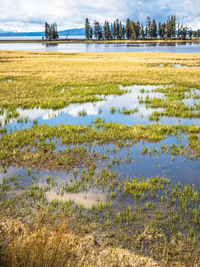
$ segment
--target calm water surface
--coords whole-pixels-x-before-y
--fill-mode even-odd
[[[103,43],[99,44],[95,43],[90,44],[84,43],[64,43],[56,44],[34,43],[0,43],[0,50],[19,50],[36,51],[59,52],[164,52],[187,53],[200,53],[200,43],[150,43],[124,44],[120,43],[110,44]]]

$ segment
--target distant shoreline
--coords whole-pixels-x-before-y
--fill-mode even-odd
[[[24,39],[26,40],[15,39],[17,40],[3,39],[5,40],[0,40],[0,43],[47,43],[51,44],[68,43],[91,43],[89,44],[96,43],[112,43],[110,44],[119,43],[132,43],[130,44],[139,43],[200,43],[200,39],[195,39],[189,40],[191,39],[183,40],[98,40],[92,39],[94,40],[80,39],[69,39],[51,40],[43,40],[39,39],[31,40]]]

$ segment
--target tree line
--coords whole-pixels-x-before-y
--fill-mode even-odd
[[[93,25],[91,25],[88,18],[86,18],[85,23],[85,36],[87,40],[95,38],[99,40],[103,39],[110,40],[115,39],[119,40],[124,39],[132,40],[159,39],[178,39],[185,40],[188,36],[191,40],[193,38],[191,37],[200,38],[200,29],[194,32],[191,28],[189,29],[182,24],[184,23],[177,22],[176,15],[172,15],[164,22],[158,22],[154,19],[152,19],[148,16],[145,24],[143,24],[139,21],[134,21],[127,18],[126,25],[122,25],[121,21],[118,19],[111,23],[107,21],[102,25],[98,21],[94,21]]]

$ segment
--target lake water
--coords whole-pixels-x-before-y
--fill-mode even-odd
[[[59,52],[164,52],[187,53],[200,53],[200,43],[131,43],[133,44],[127,43],[117,43],[113,44],[109,43],[90,43],[92,44],[86,43],[63,43],[57,44],[35,43],[0,43],[0,50],[17,50],[36,51]]]

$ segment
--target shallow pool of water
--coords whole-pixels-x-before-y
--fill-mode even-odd
[[[11,119],[7,125],[4,124],[4,120],[6,116],[6,113],[0,117],[2,125],[6,127],[8,131],[16,129],[28,128],[32,126],[34,120],[37,120],[38,124],[47,124],[51,126],[56,125],[65,124],[80,125],[78,124],[87,125],[98,118],[104,119],[107,122],[115,122],[121,124],[133,125],[134,124],[144,124],[155,123],[149,119],[149,118],[153,111],[162,112],[162,108],[153,109],[147,107],[145,103],[139,103],[140,99],[145,99],[148,95],[149,99],[156,98],[164,98],[164,94],[153,91],[159,88],[163,88],[168,86],[158,85],[159,86],[151,85],[134,85],[130,86],[122,87],[126,93],[122,95],[117,95],[99,96],[102,100],[94,103],[70,104],[65,108],[58,110],[36,108],[32,109],[24,109],[18,108],[17,111],[23,120],[23,122],[19,122],[15,119]],[[200,121],[199,118],[182,118],[161,116],[159,119],[159,123],[164,124],[183,124],[192,125],[190,124],[200,125]],[[181,101],[186,105],[191,106],[199,103],[199,99],[193,99],[194,95],[199,95],[200,93],[198,89],[191,89],[191,95],[189,98],[186,93],[186,98]],[[129,110],[129,113],[124,112]],[[24,122],[25,121],[28,117],[28,121]]]

